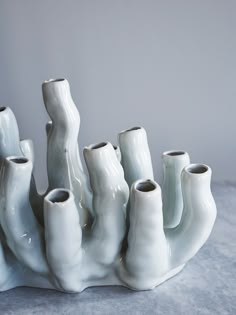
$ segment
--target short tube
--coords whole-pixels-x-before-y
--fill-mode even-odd
[[[121,152],[119,146],[113,145],[113,147],[115,151],[118,161],[121,162]]]
[[[147,139],[147,135],[145,129],[142,127],[135,127],[123,131],[119,133],[118,137],[122,158],[121,162],[124,169],[125,175],[126,180],[130,188],[136,179],[137,180],[145,178],[154,179],[151,157]]]
[[[79,215],[75,203],[74,197],[72,192],[66,189],[54,189],[48,193],[44,200],[44,211],[45,233],[47,258],[52,272],[55,277],[56,282],[60,289],[67,291],[74,292],[79,291],[79,275],[82,271],[80,269],[81,256],[82,256],[81,244],[82,234],[79,219]]]
[[[117,157],[113,147],[110,143],[104,142],[97,144],[84,148],[84,156],[89,173],[91,186],[93,193],[93,209],[95,218],[87,244],[87,250],[91,255],[95,261],[104,266],[112,264],[117,257],[120,251],[126,228],[125,224],[126,212],[126,207],[129,195],[129,189],[124,177],[123,169]]]
[[[48,268],[45,256],[44,241],[41,228],[38,223],[34,215],[29,202],[29,193],[32,169],[32,162],[24,157],[11,156],[5,159],[1,172],[0,193],[0,222],[6,237],[6,240],[8,245],[19,261],[32,270],[39,273],[44,274],[48,274]]]
[[[33,165],[34,165],[34,148],[32,140],[28,139],[24,139],[26,140],[21,140],[20,143],[20,147],[23,154],[27,159],[31,160]]]
[[[0,158],[6,158],[7,156],[16,155],[22,155],[20,144],[19,132],[17,122],[14,114],[10,108],[8,107],[0,107]]]
[[[216,206],[212,195],[210,186],[211,178],[211,170],[209,166],[202,164],[190,164],[189,166],[185,167],[182,173],[181,179],[183,195],[184,208],[180,224],[176,229],[166,229],[166,236],[170,246],[171,254],[171,267],[173,268],[185,263],[194,256],[207,240],[212,230],[216,216]]]
[[[163,228],[162,201],[161,194],[161,190],[158,184],[152,180],[138,180],[132,186],[130,200],[130,225],[128,235],[128,248],[124,260],[124,268],[127,272],[121,273],[122,280],[135,289],[150,289],[155,287],[157,279],[163,275],[168,269],[168,248]]]
[[[30,203],[36,217],[39,223],[43,226],[43,220],[44,222],[43,215],[43,196],[40,195],[37,191],[36,183],[34,177],[34,176],[31,177],[30,192]],[[21,150],[23,154],[27,159],[31,161],[34,166],[34,149],[32,140],[28,139],[24,140],[21,140],[20,143]]]

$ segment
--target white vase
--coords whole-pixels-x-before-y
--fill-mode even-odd
[[[135,127],[119,133],[119,147],[115,147],[108,142],[103,142],[85,147],[84,156],[89,175],[90,185],[82,166],[77,143],[80,123],[80,117],[71,96],[68,81],[63,79],[44,81],[43,86],[43,95],[46,107],[51,119],[46,126],[48,142],[47,159],[49,186],[44,195],[38,195],[33,175],[34,152],[31,140],[20,140],[17,123],[14,115],[9,108],[0,108],[0,292],[19,286],[28,286],[54,289],[66,292],[80,292],[89,286],[108,285],[123,285],[136,290],[146,290],[151,289],[179,272],[204,244],[211,233],[216,217],[216,206],[210,190],[211,168],[202,164],[191,164],[187,153],[183,151],[168,151],[163,154],[164,179],[163,184],[163,207],[161,189],[154,179],[151,157],[148,144],[146,131],[141,127]]]

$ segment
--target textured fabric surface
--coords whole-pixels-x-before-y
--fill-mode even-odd
[[[161,285],[152,291],[140,292],[136,292],[120,287],[106,287],[90,288],[79,294],[65,294],[54,291],[28,288],[19,288],[6,292],[0,294],[0,314],[20,314],[24,315],[39,314],[104,314],[162,314],[175,315],[179,314],[184,315],[205,314],[213,315],[236,314],[236,184],[227,182],[213,185],[213,193],[217,204],[218,212],[217,220],[212,234],[209,240],[199,252],[187,265],[180,274]]]

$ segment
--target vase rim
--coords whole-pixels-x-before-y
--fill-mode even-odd
[[[157,191],[160,191],[160,187],[157,182],[153,181],[155,180],[147,179],[140,179],[136,181],[135,181],[133,185],[133,189],[138,192],[146,194],[149,193],[153,193]]]
[[[56,188],[52,190],[45,196],[45,201],[51,204],[61,204],[63,205],[67,203],[73,198],[73,194],[72,193],[69,189],[63,188]]]
[[[11,163],[18,164],[26,164],[30,162],[31,161],[27,158],[23,156],[10,156],[6,157],[6,160]]]
[[[189,154],[185,151],[183,150],[179,150],[180,149],[176,150],[170,150],[163,152],[162,156],[165,157],[167,156],[171,158],[179,158],[179,157],[188,155]]]
[[[104,149],[105,148],[109,147],[110,144],[111,146],[110,142],[105,141],[101,141],[103,142],[94,143],[84,147],[84,150],[93,151],[99,151]]]
[[[135,126],[121,131],[120,130],[119,135],[131,132],[131,131],[134,132],[140,132],[138,131],[143,130],[145,129],[141,126]]]
[[[58,83],[65,82],[68,81],[64,78],[54,78],[56,79],[52,78],[44,81],[43,80],[43,84]]]
[[[205,174],[208,174],[210,171],[211,170],[209,166],[205,164],[195,163],[191,163],[193,164],[190,164],[183,169],[184,172],[190,175],[197,176],[201,176]]]

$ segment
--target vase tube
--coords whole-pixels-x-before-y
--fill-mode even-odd
[[[175,267],[183,264],[193,257],[206,241],[210,234],[214,224],[216,216],[216,206],[212,195],[210,186],[211,180],[211,170],[209,166],[202,164],[191,164],[182,171],[181,179],[183,195],[183,201],[184,205],[182,217],[179,225],[173,229],[167,229],[166,232],[167,239],[169,243],[171,252],[171,266]]]
[[[56,279],[57,285],[63,290],[73,292],[78,291],[79,282],[78,279],[78,275],[80,271],[79,266],[81,261],[82,253],[81,246],[82,234],[79,220],[79,216],[72,192],[66,189],[55,189],[50,191],[44,199],[44,212],[45,234],[47,258],[52,272]]]
[[[89,190],[86,177],[81,163],[78,146],[78,139],[80,124],[80,116],[71,96],[69,84],[67,80],[63,79],[58,79],[54,80],[45,81],[42,86],[43,96],[46,109],[52,121],[47,124],[48,145],[47,146],[47,163],[49,187],[48,191],[49,191],[55,188],[65,188],[71,190],[75,197],[76,205],[79,211],[81,227],[86,226],[89,219],[89,209],[91,212],[91,194]]]
[[[130,188],[136,180],[149,178],[150,179],[154,179],[151,157],[147,139],[147,135],[145,129],[142,127],[135,127],[121,132],[118,136],[122,159],[121,162],[124,169],[125,174],[125,178]]]
[[[187,152],[178,150],[170,151],[164,152],[162,156],[163,168],[163,175],[164,173],[162,189],[163,201],[163,206],[164,228],[172,228],[176,227],[179,223],[181,219],[183,208],[183,200],[181,184],[181,173],[184,167],[190,164],[189,156]]]
[[[95,216],[91,231],[91,238],[89,238],[88,247],[95,260],[104,265],[109,265],[115,260],[121,248],[122,241],[124,237],[126,228],[125,224],[126,212],[126,207],[129,195],[129,189],[124,177],[123,168],[118,160],[113,147],[110,143],[104,142],[84,148],[84,155],[89,174],[91,186],[93,193],[93,210]]]
[[[152,180],[137,180],[132,186],[130,200],[130,225],[128,235],[128,246],[126,254],[124,258],[124,267],[127,271],[124,281],[128,280],[128,284],[135,289],[150,289],[156,285],[156,278],[161,277],[168,269],[168,247],[164,232],[163,225],[162,203],[161,190],[158,184]]]
[[[13,156],[5,159],[1,170],[0,193],[0,217],[1,225],[5,234],[7,243],[17,258],[26,266],[32,270],[42,274],[47,274],[48,268],[45,256],[44,239],[42,234],[42,230],[37,221],[31,208],[29,201],[29,194],[32,170],[32,162],[24,157],[17,157]]]

